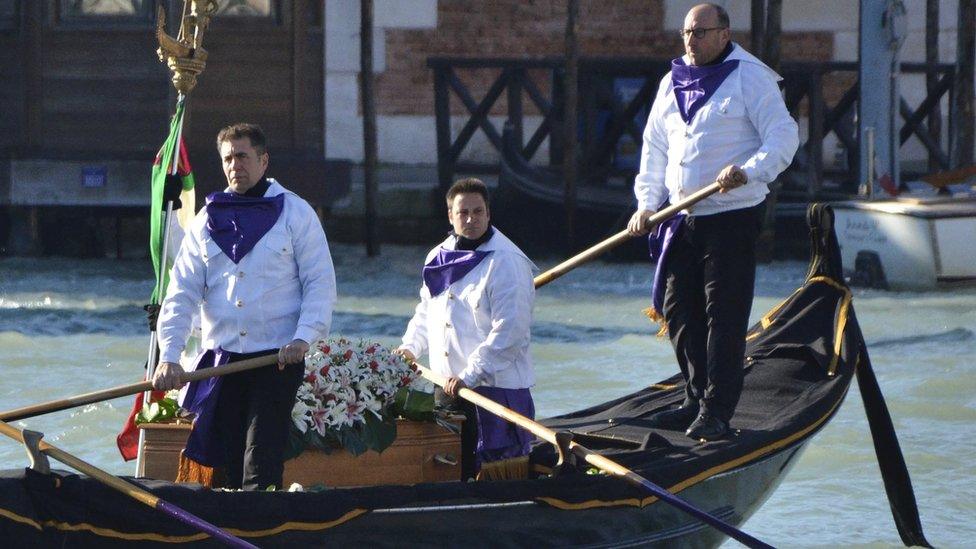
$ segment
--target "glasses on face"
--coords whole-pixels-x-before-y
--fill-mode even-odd
[[[693,36],[697,39],[701,39],[705,36],[708,31],[718,30],[722,30],[727,27],[714,27],[712,28],[706,28],[684,29],[680,30],[679,33],[683,39],[687,39],[689,36]]]

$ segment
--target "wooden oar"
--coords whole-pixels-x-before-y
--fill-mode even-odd
[[[621,465],[571,440],[569,448],[573,453],[595,467],[624,479],[638,486],[642,487],[661,500],[685,512],[731,537],[750,548],[772,549],[769,545],[679,498],[654,483]],[[464,388],[459,391],[459,396],[480,407],[529,431],[541,439],[558,446],[556,432],[485,397],[470,389]],[[442,388],[448,380],[414,361],[422,376]]]
[[[181,508],[162,499],[143,489],[108,473],[40,439],[37,444],[38,450],[56,460],[69,466],[150,507],[158,510],[196,529],[231,547],[256,548],[256,546],[230,534]],[[24,444],[24,433],[0,420],[0,433]]]
[[[570,258],[547,271],[535,277],[534,282],[536,289],[553,281],[579,266],[596,258],[610,250],[628,241],[635,236],[624,230]],[[646,220],[645,228],[651,229],[681,211],[690,207],[698,202],[720,190],[720,184],[716,182],[694,193],[684,200],[660,210]]]
[[[0,421],[14,421],[88,404],[152,390],[152,381],[144,381],[98,391],[24,407],[0,413]],[[231,374],[277,363],[277,354],[269,354],[217,367],[206,368],[184,374],[183,379],[186,382],[194,381]]]

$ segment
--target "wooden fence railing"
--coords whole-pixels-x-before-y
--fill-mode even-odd
[[[512,123],[514,137],[524,157],[531,161],[548,139],[550,165],[557,166],[562,163],[563,85],[564,66],[561,58],[512,59],[431,57],[427,63],[434,73],[434,82],[439,184],[447,188],[457,172],[495,172],[498,165],[463,161],[462,154],[479,128],[496,151],[502,151],[501,123],[492,122],[491,115]],[[857,64],[852,62],[786,62],[781,67],[786,105],[795,118],[807,118],[806,137],[789,172],[788,184],[814,197],[822,192],[825,180],[835,181],[842,191],[853,193],[858,184],[858,140],[855,116],[858,96]],[[623,141],[639,152],[644,119],[656,92],[659,80],[670,69],[668,60],[628,58],[582,58],[579,67],[579,154],[581,181],[590,185],[604,184],[611,175],[626,175],[636,167],[622,167],[618,157]],[[960,126],[950,111],[948,143],[929,133],[925,120],[947,95],[951,107],[955,73],[953,65],[936,65],[937,86],[914,108],[902,97],[900,107],[902,122],[899,137],[902,145],[915,135],[927,151],[931,165],[944,169],[952,168],[949,152]],[[825,167],[823,160],[824,140],[832,133],[842,145],[845,158],[839,167]],[[451,135],[451,94],[462,103],[468,117],[456,136]],[[524,140],[525,96],[542,120],[528,140]],[[459,73],[479,73],[479,82],[491,82],[481,94],[463,81]],[[924,74],[933,68],[921,63],[902,63],[902,74]],[[623,98],[613,86],[625,78],[632,86]],[[498,102],[503,94],[506,99],[504,110]],[[828,94],[838,98],[828,105]]]

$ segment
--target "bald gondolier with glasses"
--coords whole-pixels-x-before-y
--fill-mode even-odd
[[[699,4],[687,12],[681,32],[686,55],[672,61],[672,71],[662,79],[644,131],[640,170],[634,182],[638,206],[627,227],[633,235],[646,234],[645,221],[667,202],[674,203],[717,180],[722,191],[703,200],[691,210],[658,226],[650,239],[652,256],[657,262],[653,292],[653,312],[665,324],[686,384],[683,402],[676,408],[657,413],[650,419],[659,428],[684,430],[690,438],[712,440],[725,437],[742,389],[745,338],[752,301],[756,265],[755,246],[762,221],[768,185],[790,164],[798,146],[798,128],[785,106],[775,72],[731,40],[727,11],[714,4]]]

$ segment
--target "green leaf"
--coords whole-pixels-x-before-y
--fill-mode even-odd
[[[363,453],[367,450],[367,446],[361,433],[355,427],[343,427],[339,432],[339,438],[342,447],[352,454],[353,456],[357,456]]]
[[[392,412],[394,417],[399,416],[416,421],[426,421],[430,422],[434,421],[434,397],[433,393],[428,393],[407,388],[402,388],[395,394]]]
[[[179,410],[179,406],[175,399],[165,398],[164,399],[145,404],[136,417],[135,421],[137,424],[142,423],[155,423],[168,421],[176,417]]]
[[[367,412],[365,415],[365,422],[364,437],[366,446],[371,449],[377,452],[381,452],[387,448],[395,441],[397,434],[396,421],[392,419],[381,418],[371,413]]]

